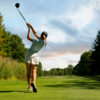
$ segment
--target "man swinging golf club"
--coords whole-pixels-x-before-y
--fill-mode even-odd
[[[42,31],[41,36],[39,36],[30,23],[27,23],[28,28],[28,32],[27,39],[32,42],[32,43],[31,47],[27,50],[25,57],[25,61],[27,70],[27,79],[29,87],[28,86],[28,91],[32,91],[33,89],[33,92],[37,92],[37,89],[35,84],[36,82],[36,76],[37,66],[39,63],[38,56],[38,52],[44,45],[45,42],[45,46],[46,48],[47,41],[46,40],[47,36],[47,32],[43,32]],[[37,40],[32,38],[31,36],[30,38],[30,28],[35,36],[36,36]],[[32,70],[32,75],[33,81],[31,84],[31,72]]]

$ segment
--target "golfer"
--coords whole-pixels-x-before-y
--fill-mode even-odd
[[[32,42],[32,43],[31,47],[27,50],[25,57],[25,61],[27,70],[27,79],[29,87],[28,86],[28,91],[38,92],[37,91],[37,89],[35,84],[36,82],[36,76],[37,66],[39,63],[38,54],[39,50],[44,46],[44,43],[46,48],[47,42],[46,40],[47,36],[47,32],[43,32],[42,31],[41,36],[39,36],[33,27],[30,23],[27,23],[28,28],[28,32],[27,39]],[[30,29],[31,29],[33,33],[36,37],[38,39],[32,39],[34,38],[30,37]],[[31,84],[31,71],[32,73],[32,78],[33,82]]]

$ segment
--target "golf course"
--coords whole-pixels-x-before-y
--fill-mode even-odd
[[[100,0],[38,0],[40,1],[34,0],[1,0],[0,3],[0,100],[100,100]]]
[[[55,76],[53,77],[39,77],[38,76],[36,86],[37,84],[38,92],[36,93],[32,92],[28,92],[27,89],[27,81],[19,80],[0,80],[0,100],[100,100],[100,83],[99,81],[93,80],[90,78],[81,77],[75,76]]]

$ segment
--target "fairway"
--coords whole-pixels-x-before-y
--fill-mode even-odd
[[[92,80],[88,78],[73,76],[64,76],[58,77],[60,76],[56,76],[54,77],[41,77],[37,78],[37,84],[38,92],[36,93],[30,92],[32,93],[27,92],[27,81],[17,81],[19,80],[13,81],[9,80],[5,81],[6,80],[0,80],[0,100],[100,100],[100,82],[98,81]]]

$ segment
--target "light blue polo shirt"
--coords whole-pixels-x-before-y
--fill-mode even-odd
[[[37,39],[33,39],[33,42],[31,46],[28,50],[30,52],[37,53],[44,45],[44,41],[40,39],[36,40]]]

